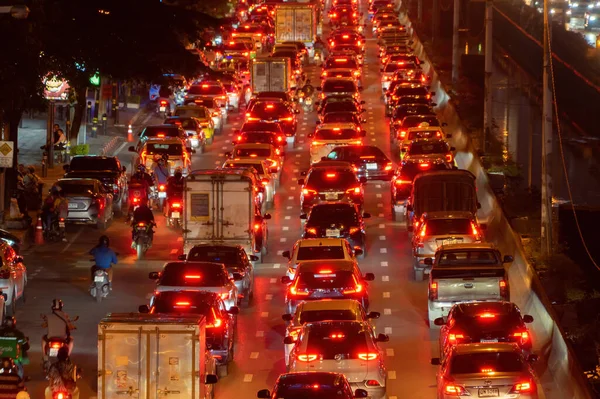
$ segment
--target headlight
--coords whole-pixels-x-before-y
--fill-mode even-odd
[[[591,16],[590,19],[590,21],[595,21],[597,18],[597,16]]]

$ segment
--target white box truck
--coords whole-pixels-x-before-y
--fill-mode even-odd
[[[290,2],[275,5],[275,43],[290,42],[302,42],[307,48],[310,57],[314,56],[313,46],[317,35],[317,27],[319,19],[319,13],[320,7],[317,3],[301,2],[294,3]]]
[[[193,245],[212,243],[242,245],[249,256],[255,255],[251,259],[262,260],[262,254],[266,254],[267,236],[268,231],[266,221],[272,217],[268,214],[261,215],[264,192],[264,188],[259,179],[248,169],[235,169],[214,169],[193,171],[185,180],[183,234],[184,254],[188,254]]]
[[[213,397],[213,384],[217,382],[216,364],[206,347],[205,316],[195,315],[172,316],[125,313],[108,315],[98,324],[98,399],[120,399],[124,398],[147,399],[167,398],[172,399],[204,399]]]
[[[293,79],[291,62],[289,58],[281,57],[257,57],[251,61],[251,89],[254,94],[265,92],[289,92],[295,85]]]

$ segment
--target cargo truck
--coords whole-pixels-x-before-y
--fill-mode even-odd
[[[293,78],[293,72],[290,59],[283,57],[257,57],[251,61],[251,87],[253,94],[264,92],[289,92],[295,85]]]
[[[264,187],[261,180],[248,169],[219,169],[193,171],[186,179],[185,183],[183,233],[184,253],[188,254],[194,245],[217,243],[221,244],[242,245],[248,255],[256,256],[255,260],[260,261],[267,250],[267,221],[272,216],[268,214],[262,214]]]
[[[175,316],[126,313],[108,315],[98,324],[98,399],[119,399],[123,398],[150,399],[167,398],[174,399],[201,399],[212,398],[214,394],[213,385],[218,379],[216,375],[216,362],[206,347],[205,318],[199,315],[181,315]]]
[[[314,57],[314,50],[313,46],[317,35],[318,16],[320,9],[316,3],[299,3],[287,3],[277,4],[275,8],[275,43],[290,42],[302,42],[307,48],[310,57]]]

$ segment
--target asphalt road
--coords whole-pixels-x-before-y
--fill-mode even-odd
[[[43,333],[40,314],[49,312],[52,298],[61,298],[65,303],[65,310],[72,316],[80,316],[74,336],[73,360],[84,369],[84,377],[79,383],[82,398],[95,397],[97,364],[97,322],[109,312],[136,312],[138,306],[147,302],[154,284],[148,277],[148,272],[158,270],[166,260],[174,260],[181,250],[182,242],[179,233],[166,227],[162,216],[157,214],[158,227],[153,246],[147,253],[147,260],[137,262],[130,246],[130,228],[121,220],[115,220],[104,233],[89,227],[72,226],[68,228],[69,243],[48,244],[34,248],[26,257],[30,281],[27,290],[27,303],[19,305],[17,313],[18,325],[32,339],[31,364],[25,368],[31,380],[27,385],[32,398],[41,398],[46,384],[41,368],[40,340]],[[390,335],[389,343],[382,344],[388,371],[388,394],[390,399],[410,397],[414,399],[435,398],[435,367],[430,365],[430,358],[437,355],[437,334],[430,331],[426,321],[427,283],[413,281],[408,233],[403,222],[392,222],[388,182],[369,182],[366,186],[365,210],[374,216],[367,221],[367,256],[360,263],[363,273],[372,272],[377,278],[370,284],[371,310],[381,312],[381,318],[376,321],[376,330]],[[256,270],[255,300],[251,307],[242,309],[239,318],[234,362],[227,377],[220,380],[216,387],[216,396],[223,398],[254,398],[257,390],[272,387],[278,375],[284,372],[283,351],[284,323],[280,317],[284,312],[284,288],[278,281],[285,273],[286,260],[279,254],[290,248],[300,236],[299,203],[299,187],[296,183],[301,171],[308,169],[308,144],[306,136],[315,126],[316,116],[299,114],[298,147],[288,149],[281,184],[276,194],[274,208],[269,211],[273,217],[269,222],[269,253]],[[387,123],[382,102],[375,40],[368,35],[367,61],[363,73],[364,79],[368,141],[390,154]],[[119,256],[119,264],[115,268],[113,290],[107,299],[98,305],[88,292],[89,268],[92,264],[86,254],[102,234],[107,234]],[[224,152],[231,148],[232,130],[241,124],[241,114],[231,114],[227,127],[204,154],[193,155],[193,168],[211,168],[222,162]],[[308,71],[313,83],[319,82],[317,67],[309,67]],[[120,157],[125,165],[129,165],[130,155],[123,152]]]

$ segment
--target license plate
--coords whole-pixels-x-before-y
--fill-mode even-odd
[[[481,397],[498,397],[499,395],[499,389],[497,388],[480,388],[478,391],[478,396]]]
[[[78,207],[78,203],[69,203],[68,205],[68,209],[77,209]]]
[[[443,240],[443,245],[449,245],[458,244],[459,242],[459,240],[454,240],[450,239],[452,240]]]
[[[103,282],[104,280],[104,276],[95,276],[94,281],[97,282]]]
[[[171,217],[174,218],[180,218],[180,212],[172,212]]]
[[[329,237],[339,237],[340,233],[340,230],[338,229],[326,229],[326,236]]]
[[[159,108],[160,113],[161,112],[165,112],[166,108],[167,107],[162,106],[160,107]]]
[[[59,226],[60,228],[64,228],[65,226],[65,222],[59,222]]]
[[[52,357],[56,357],[58,353],[58,348],[50,348],[49,352],[49,356]]]
[[[338,198],[338,194],[336,193],[326,193],[325,196],[326,200],[337,200]]]
[[[498,339],[481,339],[480,342],[483,343],[497,343],[499,342]]]
[[[367,163],[366,165],[366,169],[369,170],[377,170],[377,166],[379,166],[375,163]]]
[[[167,194],[166,192],[159,192],[158,194],[158,198],[166,198]]]

